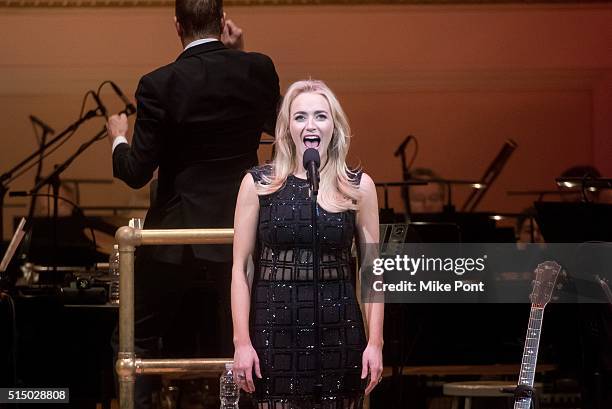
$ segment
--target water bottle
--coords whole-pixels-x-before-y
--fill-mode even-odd
[[[239,395],[239,390],[238,385],[234,382],[233,369],[233,363],[226,363],[224,372],[220,378],[220,400],[221,402],[220,409],[238,409]]]
[[[120,300],[119,295],[119,249],[117,244],[115,244],[109,258],[109,271],[111,280],[110,281],[110,292],[109,299],[110,303],[118,305]]]

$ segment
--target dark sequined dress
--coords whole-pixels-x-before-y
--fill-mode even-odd
[[[284,187],[269,195],[259,196],[258,255],[252,289],[250,327],[252,342],[260,361],[262,379],[256,379],[254,400],[259,409],[311,409],[317,407],[329,409],[361,408],[365,383],[360,379],[362,356],[366,341],[362,316],[356,299],[354,271],[351,267],[350,251],[355,229],[355,211],[332,213],[317,206],[318,239],[320,244],[319,273],[316,286],[313,274],[312,229],[312,210],[307,181],[290,175]],[[256,181],[261,179],[262,168],[250,171]]]

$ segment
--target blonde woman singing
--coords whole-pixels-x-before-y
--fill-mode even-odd
[[[368,328],[368,338],[355,292],[355,280],[350,261],[351,246],[354,236],[360,244],[378,242],[379,230],[377,197],[373,181],[366,173],[350,171],[345,163],[351,135],[347,119],[336,97],[322,81],[308,80],[292,83],[285,96],[277,119],[275,156],[271,164],[253,169],[242,180],[236,207],[231,296],[235,351],[234,368],[236,379],[242,389],[252,393],[259,409],[361,408],[364,394],[369,394],[381,379],[384,304],[363,304]],[[308,180],[302,164],[303,152],[309,148],[317,149],[321,157],[320,187],[316,212],[317,239],[319,244],[319,271],[313,276],[313,224]],[[256,266],[252,286],[247,279],[247,265],[252,256]]]

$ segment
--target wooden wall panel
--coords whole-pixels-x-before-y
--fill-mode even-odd
[[[529,200],[506,197],[506,189],[551,188],[553,176],[574,163],[592,163],[612,176],[612,5],[596,5],[362,6],[228,7],[228,15],[245,29],[247,49],[266,53],[274,58],[283,88],[296,79],[315,77],[327,81],[340,97],[350,117],[355,135],[352,159],[359,159],[376,180],[400,179],[399,163],[391,154],[407,133],[417,135],[421,146],[416,165],[436,167],[445,177],[478,178],[506,138],[513,137],[520,145],[504,173],[481,206],[486,210],[519,211]],[[59,130],[76,117],[83,93],[106,79],[114,79],[132,96],[140,75],[174,59],[181,50],[172,25],[173,9],[163,8],[3,9],[0,15],[0,170],[5,170],[36,147],[27,115],[35,114]],[[67,177],[111,177],[110,147],[101,141],[67,171]],[[83,198],[84,204],[145,204],[147,189],[134,193],[117,181],[113,186],[88,187]],[[47,162],[47,172],[103,124],[98,119],[71,140]],[[21,189],[31,187],[31,173],[16,181],[11,187]],[[108,89],[103,97],[112,110],[121,108]],[[15,210],[5,210],[5,216],[13,216]],[[394,195],[392,204],[399,206],[399,199]],[[270,150],[264,149],[261,156],[267,157]]]

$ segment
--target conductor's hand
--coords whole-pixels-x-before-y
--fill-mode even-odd
[[[242,50],[244,49],[244,45],[243,30],[236,25],[232,20],[226,19],[221,36],[221,42],[227,47],[233,49]]]
[[[116,114],[109,117],[106,124],[107,131],[110,144],[112,145],[116,137],[121,136],[127,137],[128,127],[128,123],[127,116],[123,113],[119,115]]]
[[[260,369],[258,355],[250,343],[249,345],[237,346],[235,349],[233,369],[234,373],[234,379],[237,385],[245,391],[252,394],[255,390],[253,379],[253,371],[255,371],[256,377],[262,378]]]

